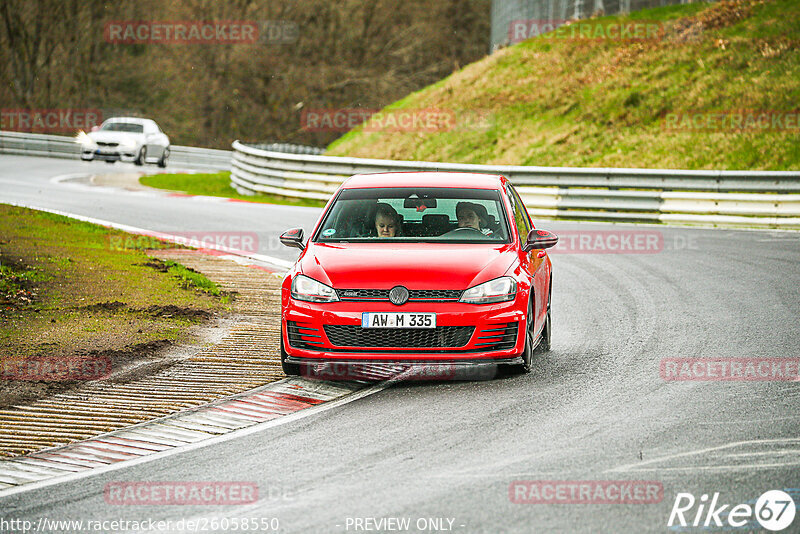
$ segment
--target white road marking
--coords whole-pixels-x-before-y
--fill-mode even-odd
[[[723,445],[711,447],[659,457],[653,459],[625,465],[606,470],[605,472],[624,472],[658,470],[670,471],[693,470],[738,469],[773,467],[778,467],[800,463],[800,456],[793,462],[773,464],[743,464],[732,466],[721,465],[716,467],[712,465],[679,467],[644,467],[656,463],[668,463],[676,459],[702,455],[708,453],[715,452],[740,446],[753,445],[785,444],[789,445],[800,444],[800,438],[779,438],[775,439],[751,440],[730,443]]]
[[[733,453],[725,454],[724,457],[729,458],[745,457],[758,456],[767,456],[776,455],[776,456],[788,454],[797,455],[800,459],[800,449],[781,449],[783,450],[767,451],[759,451],[739,453]]]
[[[800,465],[800,457],[792,462],[788,462],[761,464],[747,464],[727,465],[705,466],[669,467],[647,467],[639,469],[633,469],[627,470],[627,472],[648,471],[678,472],[681,471],[714,471],[741,470],[782,468],[793,465]],[[606,472],[612,472],[618,469],[613,469]]]

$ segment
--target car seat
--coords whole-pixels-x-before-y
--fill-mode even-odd
[[[495,235],[499,235],[500,231],[500,225],[493,215],[487,213],[487,218],[486,227],[492,231]]]
[[[423,235],[428,236],[439,236],[450,230],[450,220],[448,215],[444,214],[426,214],[422,216]]]

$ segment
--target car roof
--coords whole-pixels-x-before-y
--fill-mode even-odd
[[[146,119],[134,117],[112,117],[103,122],[122,122],[138,124],[153,123],[152,119]]]
[[[348,189],[386,187],[444,187],[482,189],[501,189],[506,179],[500,175],[476,173],[427,171],[425,172],[396,172],[365,174],[360,174],[352,176],[343,183],[342,187]]]

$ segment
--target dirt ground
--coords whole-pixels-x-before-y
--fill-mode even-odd
[[[127,234],[113,230],[31,210],[0,205],[0,408],[27,402],[77,387],[89,380],[114,376],[137,376],[162,369],[174,360],[166,355],[181,352],[181,348],[204,342],[199,333],[212,329],[230,313],[231,296],[202,275],[175,262],[153,258],[144,250],[115,247]],[[149,239],[141,245],[154,245]]]

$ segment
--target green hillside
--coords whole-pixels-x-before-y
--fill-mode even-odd
[[[392,105],[385,110],[439,109],[456,118],[440,131],[394,132],[353,130],[329,146],[329,155],[473,163],[600,167],[800,170],[800,46],[800,3],[796,0],[726,0],[713,4],[700,3],[641,11],[626,16],[590,19],[592,35],[607,35],[615,24],[657,25],[656,37],[640,40],[570,38],[569,27],[505,48]]]

